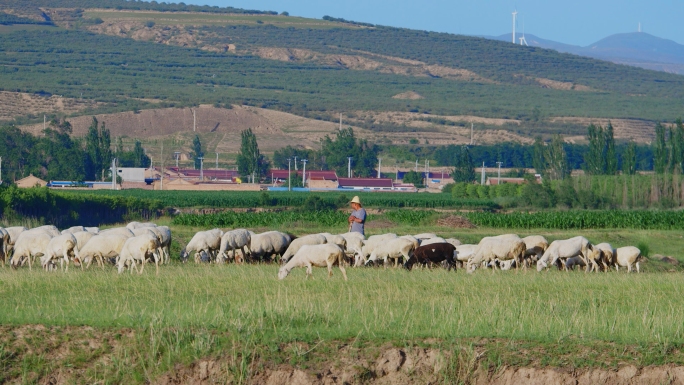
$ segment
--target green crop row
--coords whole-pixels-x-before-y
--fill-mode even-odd
[[[346,212],[327,210],[325,211],[296,211],[246,212],[235,212],[229,211],[213,214],[183,214],[176,216],[173,220],[173,225],[179,225],[199,227],[226,227],[230,228],[241,227],[252,228],[256,227],[275,226],[285,225],[296,222],[308,222],[323,226],[332,226],[345,224],[348,216]]]
[[[626,210],[604,210],[602,211],[561,211],[528,213],[520,212],[515,212],[503,214],[483,212],[475,212],[466,214],[467,218],[474,224],[479,226],[496,228],[535,229],[607,229],[614,228],[668,230],[679,230],[684,229],[684,211]]]
[[[132,189],[119,191],[103,190],[92,192],[99,195],[127,196],[144,199],[153,199],[161,201],[165,207],[176,207],[180,208],[191,207],[244,208],[269,207],[297,207],[305,205],[307,198],[317,195],[322,201],[331,205],[335,205],[340,202],[348,202],[354,195],[358,195],[365,207],[392,208],[443,208],[491,210],[497,208],[497,204],[490,200],[480,199],[462,199],[454,198],[446,194],[388,193],[367,193],[347,192],[341,193],[333,192],[320,194],[301,192],[234,192],[230,191],[222,192],[186,191],[156,191]]]

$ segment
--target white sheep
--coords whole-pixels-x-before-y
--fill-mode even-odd
[[[615,265],[616,271],[619,271],[619,266],[627,267],[628,272],[632,272],[632,265],[636,266],[637,274],[640,270],[639,262],[644,259],[642,255],[640,250],[636,247],[630,246],[616,248],[614,252]]]
[[[564,265],[566,270],[574,270],[574,267],[577,266],[582,267],[586,267],[586,264],[582,258],[578,256],[573,257],[569,258],[565,261],[565,265]]]
[[[151,222],[142,223],[133,221],[127,224],[126,228],[130,229],[128,230],[133,230],[138,228],[151,227],[156,227],[157,225]]]
[[[444,238],[438,237],[434,237],[432,238],[426,239],[421,242],[420,245],[421,246],[440,243],[447,243],[447,242]]]
[[[477,252],[478,245],[467,244],[455,246],[455,260],[459,261],[462,264],[467,263],[470,258]]]
[[[76,239],[77,243],[77,249],[80,250],[86,245],[91,238],[95,236],[96,235],[92,233],[87,231],[83,231],[79,232],[73,233],[73,235]]]
[[[436,234],[432,233],[420,233],[422,234],[417,234],[413,236],[415,238],[422,241],[423,240],[425,240],[438,237]]]
[[[216,261],[223,261],[228,259],[226,251],[230,250],[237,263],[237,256],[236,251],[240,248],[243,258],[243,262],[249,252],[251,254],[250,244],[251,246],[251,236],[250,232],[244,229],[235,229],[224,233],[221,239],[219,254]]]
[[[614,256],[614,248],[608,243],[601,243],[597,245],[594,245],[593,250],[594,255],[591,258],[597,261],[600,261],[604,268],[606,272],[611,268],[609,267],[616,265],[616,262]]]
[[[579,236],[570,239],[553,241],[549,246],[537,263],[537,270],[541,271],[547,267],[555,265],[559,259],[566,259],[578,256],[582,258],[586,266],[589,262],[589,254],[593,252],[593,248],[590,242],[585,237]]]
[[[98,235],[120,235],[125,236],[129,238],[135,236],[133,232],[129,229],[125,227],[118,227],[116,228],[112,228],[100,231]]]
[[[318,245],[327,243],[326,237],[320,234],[309,234],[293,240],[289,245],[287,249],[283,255],[282,254],[281,263],[286,263],[291,257],[295,255],[300,248],[305,245]]]
[[[522,267],[527,268],[529,263],[535,263],[541,258],[543,254],[549,246],[549,244],[545,237],[536,235],[532,235],[534,236],[529,236],[522,239],[525,244],[526,248],[525,255],[524,254],[525,260]]]
[[[89,232],[96,235],[100,233],[100,231],[99,227],[84,227],[85,231]]]
[[[128,264],[131,274],[134,267],[139,274],[142,274],[147,258],[153,258],[156,266],[156,274],[160,273],[158,268],[160,257],[158,252],[161,247],[161,244],[157,236],[152,233],[148,233],[137,236],[127,239],[121,250],[117,264],[119,274],[122,273]],[[142,266],[139,272],[135,261],[139,261],[142,265]]]
[[[101,234],[91,237],[83,247],[76,252],[77,257],[81,264],[86,264],[86,268],[90,266],[93,260],[97,260],[99,265],[104,269],[104,263],[106,259],[118,257],[127,239],[131,238],[131,237],[118,233],[110,233],[108,234]]]
[[[516,234],[507,234],[493,237],[484,237],[479,243],[476,251],[467,263],[467,272],[471,273],[480,265],[487,264],[496,259],[503,261],[515,259],[519,266],[525,251],[525,244]]]
[[[257,260],[278,255],[279,256],[283,256],[292,241],[292,237],[288,234],[276,231],[271,231],[263,233],[251,235],[251,243],[250,247],[251,251],[251,258]]]
[[[326,239],[326,243],[336,244],[337,245],[345,251],[346,251],[346,246],[347,242],[345,238],[341,235],[337,235],[329,233],[319,233],[319,235],[323,235]]]
[[[4,229],[9,235],[9,241],[6,247],[5,254],[6,252],[6,257],[10,257],[9,256],[13,250],[16,241],[21,233],[28,230],[26,227],[20,226],[13,227],[8,227]]]
[[[211,261],[220,248],[223,232],[219,228],[206,231],[201,231],[197,232],[186,246],[181,252],[181,260],[185,261],[189,258],[190,253],[194,251],[194,259],[195,263],[200,263],[201,259],[201,253],[205,252],[209,257]]]
[[[53,237],[55,237],[61,235],[61,233],[57,227],[53,225],[43,225],[45,226],[40,226],[29,230],[37,230],[44,231],[51,235]]]
[[[51,239],[48,244],[44,253],[43,257],[41,257],[41,263],[44,269],[48,271],[49,264],[54,263],[55,260],[60,260],[60,268],[64,271],[64,263],[66,263],[66,271],[68,271],[69,263],[70,258],[76,258],[75,251],[77,247],[77,240],[72,233],[67,232]],[[80,268],[83,268],[82,263]]]
[[[48,245],[53,236],[43,229],[33,229],[31,230],[23,231],[18,237],[14,246],[14,252],[11,261],[11,265],[15,268],[24,263],[25,260],[28,260],[29,268],[32,268],[32,258],[43,256]]]
[[[382,257],[385,267],[389,258],[395,259],[395,268],[398,264],[399,258],[403,257],[403,262],[406,263],[410,258],[417,247],[416,242],[403,238],[397,238],[393,239],[390,239],[374,248],[366,264],[373,262]]]
[[[446,241],[446,242],[451,244],[456,247],[462,245],[462,242],[460,240],[453,238],[448,238],[444,240]]]
[[[350,233],[340,234],[340,236],[344,238],[346,242],[345,250],[347,255],[353,256],[354,260],[354,266],[359,266],[362,262],[362,252],[363,244],[365,237],[359,233],[354,232]]]
[[[396,234],[392,233],[388,233],[386,234],[374,235],[367,238],[364,242],[362,249],[361,258],[364,264],[368,263],[367,259],[372,253],[376,247],[392,239],[398,238]]]
[[[2,261],[2,265],[4,268],[5,264],[5,260],[7,256],[7,250],[9,246],[10,239],[9,232],[3,228],[0,228],[0,254],[1,252],[0,258]]]
[[[156,233],[161,243],[161,250],[163,258],[163,262],[167,265],[170,261],[170,249],[172,241],[172,234],[170,228],[167,226],[157,226],[150,229]]]
[[[69,233],[74,234],[72,233],[78,232],[85,231],[85,228],[82,226],[73,226],[69,228],[61,231],[61,234]]]
[[[306,267],[306,278],[312,275],[312,267],[328,267],[328,276],[332,277],[332,267],[337,264],[346,282],[347,278],[344,266],[344,252],[340,247],[334,244],[321,244],[317,245],[303,245],[291,259],[283,266],[279,269],[278,276],[280,280],[284,279],[294,267]]]

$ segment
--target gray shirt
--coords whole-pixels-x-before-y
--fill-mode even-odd
[[[351,215],[361,220],[362,222],[360,223],[356,222],[352,222],[351,231],[352,232],[357,232],[362,234],[365,235],[364,231],[364,227],[366,216],[366,212],[364,208],[360,208],[359,210],[356,210],[351,213]]]

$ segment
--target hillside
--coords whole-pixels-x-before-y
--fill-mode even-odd
[[[77,0],[11,2],[0,0],[0,11],[50,25],[16,24],[0,27],[0,88],[10,101],[22,97],[56,98],[71,102],[69,109],[52,102],[15,105],[0,119],[25,124],[42,122],[43,116],[72,115],[77,136],[88,119],[75,117],[108,114],[108,127],[124,127],[128,137],[150,137],[154,133],[177,132],[171,125],[130,119],[133,113],[157,108],[155,121],[179,122],[175,110],[206,104],[218,110],[242,105],[283,112],[312,120],[302,126],[337,122],[342,112],[346,122],[388,143],[403,144],[411,137],[438,143],[468,143],[470,123],[475,123],[483,141],[529,141],[536,134],[547,136],[559,132],[580,141],[588,122],[613,120],[623,122],[623,138],[649,142],[655,121],[672,121],[680,115],[680,101],[684,94],[684,77],[623,66],[534,47],[522,47],[481,38],[366,25],[332,19],[320,20],[292,17],[269,12],[255,12],[208,7],[188,7],[140,2]],[[216,118],[220,131],[230,124],[230,119]],[[284,145],[298,140],[296,136],[288,140],[274,140]]]
[[[647,69],[684,75],[684,46],[673,41],[655,36],[642,32],[616,34],[609,36],[585,47],[570,45],[549,40],[530,34],[525,35],[527,41],[530,46],[551,49],[561,52],[574,54]],[[502,41],[510,41],[510,33],[491,38]]]

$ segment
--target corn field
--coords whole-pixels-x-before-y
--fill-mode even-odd
[[[349,214],[342,211],[337,211],[327,210],[325,211],[278,211],[260,212],[256,213],[252,212],[236,212],[230,211],[214,214],[183,214],[176,216],[173,220],[173,225],[178,225],[198,227],[226,227],[230,228],[241,227],[249,228],[286,225],[295,222],[307,222],[322,226],[334,226],[346,223]]]

